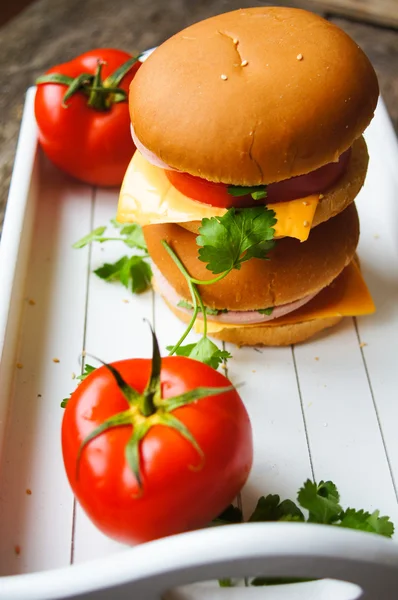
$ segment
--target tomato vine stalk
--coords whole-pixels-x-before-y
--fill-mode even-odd
[[[131,58],[123,64],[104,80],[102,80],[102,68],[107,62],[99,59],[95,73],[82,73],[74,78],[60,73],[50,73],[39,77],[36,81],[36,85],[52,83],[67,86],[67,89],[63,97],[62,106],[67,109],[68,106],[67,101],[74,95],[79,92],[85,94],[88,98],[87,105],[93,109],[102,112],[110,110],[113,104],[123,102],[127,102],[128,96],[127,92],[118,86],[136,62],[140,60],[141,54]]]

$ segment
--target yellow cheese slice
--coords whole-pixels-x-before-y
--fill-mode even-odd
[[[297,323],[325,317],[342,316],[357,316],[375,313],[375,305],[357,264],[353,260],[332,284],[323,290],[309,302],[297,310],[283,317],[261,324],[239,325],[220,323],[208,320],[208,334],[217,333],[226,328],[249,327],[270,327]],[[195,321],[195,330],[199,333],[203,332],[203,322],[200,318]]]
[[[152,165],[136,150],[126,172],[120,193],[117,216],[119,223],[136,222],[143,226],[153,224],[190,222],[223,215],[227,209],[215,207],[190,199],[171,185],[163,169]],[[276,213],[275,237],[289,236],[305,241],[308,237],[313,219],[319,200],[319,195],[313,195],[305,198],[267,205]]]

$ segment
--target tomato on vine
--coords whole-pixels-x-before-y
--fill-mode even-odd
[[[53,67],[43,76],[36,81],[35,115],[39,131],[39,141],[46,155],[61,169],[79,180],[93,185],[110,186],[120,185],[129,162],[135,150],[130,131],[130,121],[128,103],[128,91],[130,83],[141,64],[138,59],[125,52],[114,49],[97,49],[85,53],[70,61]]]
[[[227,378],[207,365],[187,357],[171,356],[161,359],[155,334],[153,337],[153,359],[127,359],[103,366],[89,373],[68,400],[62,424],[62,447],[66,472],[74,494],[89,517],[99,529],[109,536],[125,543],[138,543],[206,526],[226,508],[243,487],[251,468],[253,454],[251,425],[241,398]]]

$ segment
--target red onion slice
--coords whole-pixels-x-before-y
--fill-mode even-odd
[[[131,123],[130,125],[131,135],[134,143],[136,147],[148,162],[157,167],[167,170],[176,170],[168,165],[164,162],[155,154],[151,151],[146,148],[140,141],[137,136]]]

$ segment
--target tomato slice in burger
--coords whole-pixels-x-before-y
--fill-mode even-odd
[[[214,183],[198,177],[182,172],[169,170],[165,170],[166,175],[173,186],[180,192],[189,198],[196,200],[209,205],[222,208],[239,207],[245,207],[252,206],[256,203],[250,195],[235,197],[228,193],[228,186],[223,183]],[[259,204],[265,204],[261,200]]]
[[[267,197],[256,201],[249,194],[242,196],[235,196],[228,193],[228,185],[223,183],[214,183],[187,173],[169,170],[165,170],[166,175],[173,186],[185,196],[209,205],[224,208],[237,207],[239,208],[288,201],[318,193],[324,192],[339,180],[347,168],[350,156],[350,149],[341,155],[337,162],[329,163],[307,174],[290,178],[267,186]]]

